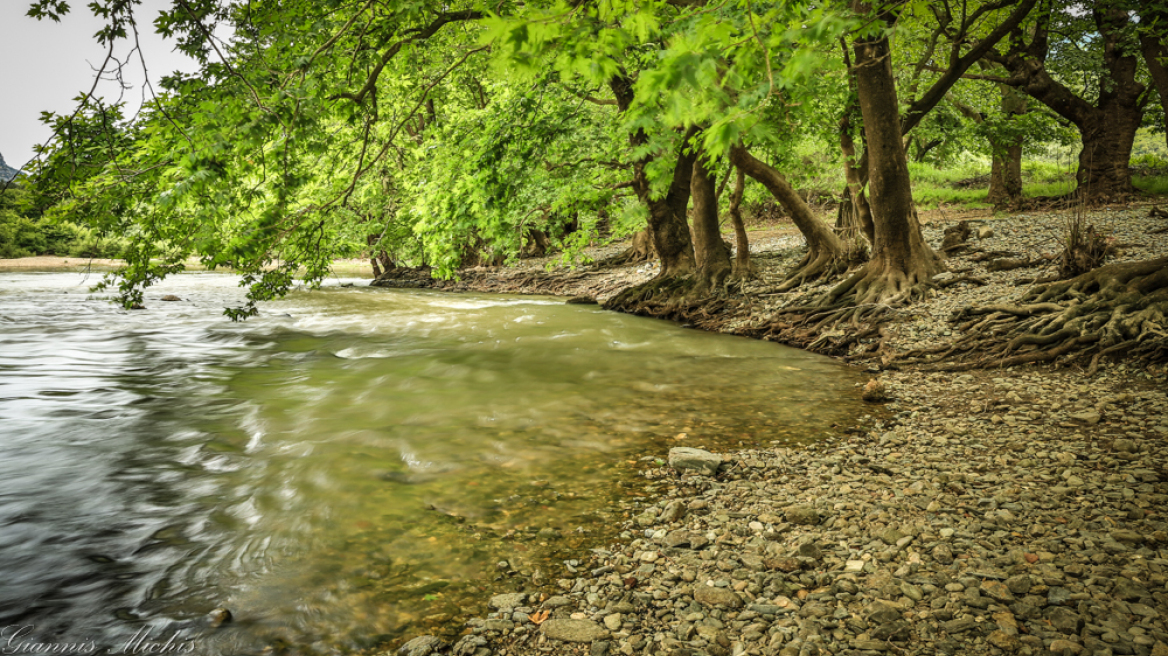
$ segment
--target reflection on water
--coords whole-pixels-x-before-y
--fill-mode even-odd
[[[462,612],[474,612],[499,560],[510,570],[551,581],[566,576],[563,561],[611,536],[620,469],[678,444],[713,447],[813,439],[830,423],[857,415],[853,376],[832,361],[770,344],[685,330],[674,325],[538,298],[458,295],[337,286],[264,305],[262,317],[231,325],[220,310],[242,296],[232,276],[180,275],[147,295],[147,311],[126,312],[90,295],[80,274],[0,274],[0,625],[28,625],[36,638],[116,645],[145,630],[156,637],[179,631],[203,653],[254,653],[271,644],[310,653],[344,653],[449,621]],[[203,617],[218,606],[232,609],[237,621],[212,632]]]

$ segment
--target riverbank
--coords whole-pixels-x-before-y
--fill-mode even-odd
[[[1089,378],[1083,370],[1032,366],[955,374],[884,370],[880,353],[933,346],[957,337],[948,319],[956,308],[1017,299],[1049,265],[1067,215],[1023,214],[975,222],[975,249],[949,259],[950,267],[979,282],[950,285],[922,302],[893,312],[878,352],[858,345],[848,359],[877,376],[885,391],[885,420],[871,427],[842,426],[808,449],[773,448],[767,444],[686,464],[664,453],[645,454],[652,465],[640,472],[657,486],[658,497],[629,505],[621,541],[579,556],[584,563],[549,575],[554,586],[509,581],[513,593],[492,597],[493,614],[469,623],[466,636],[437,650],[463,656],[535,654],[804,655],[831,654],[1168,654],[1168,398],[1164,367],[1107,361]],[[586,296],[601,302],[626,285],[653,277],[652,264],[547,272],[544,262],[526,262],[516,270],[475,270],[440,288]],[[795,295],[771,292],[799,256],[799,236],[776,234],[751,246],[761,277],[745,285],[746,296],[704,327],[752,335]],[[1116,261],[1139,261],[1168,253],[1164,221],[1148,216],[1147,207],[1091,212],[1087,219],[1119,246]],[[1039,264],[993,271],[979,252]],[[438,641],[422,638],[406,644],[406,653],[421,656],[438,648]],[[929,243],[940,244],[944,221],[925,228]]]

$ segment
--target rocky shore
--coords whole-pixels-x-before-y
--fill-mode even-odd
[[[628,508],[620,542],[595,549],[551,576],[550,586],[511,582],[516,590],[491,598],[492,614],[472,621],[453,645],[427,635],[408,642],[399,651],[410,656],[446,653],[462,656],[545,654],[709,656],[767,655],[802,656],[877,654],[1168,655],[1168,384],[1164,369],[1138,362],[1105,363],[1089,378],[1081,368],[1024,367],[957,374],[882,370],[879,361],[858,361],[879,379],[869,397],[882,400],[883,418],[873,425],[841,427],[807,449],[759,447],[725,455],[683,450],[645,456],[652,464],[642,471],[658,494]],[[977,252],[1000,251],[1040,263],[1036,266],[994,271],[973,252],[950,260],[951,267],[979,279],[979,285],[956,285],[899,313],[886,338],[901,350],[954,338],[948,317],[956,307],[1019,296],[1040,272],[1064,217],[1045,215],[986,221]],[[1168,238],[1146,209],[1099,212],[1089,217],[1120,245],[1119,259],[1139,260],[1168,253]],[[726,330],[739,331],[790,298],[761,295],[799,253],[788,244],[761,253],[762,277],[752,285],[759,301]],[[585,273],[554,291],[571,294],[605,276]],[[531,268],[506,276],[556,277]],[[643,264],[620,275],[650,276]],[[942,224],[925,232],[939,244]]]

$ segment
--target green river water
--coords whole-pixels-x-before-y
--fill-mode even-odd
[[[854,372],[828,359],[767,343],[693,331],[671,324],[538,297],[459,295],[338,285],[265,304],[260,317],[233,325],[220,312],[243,296],[233,276],[182,274],[147,293],[147,310],[126,312],[87,292],[95,280],[76,273],[0,273],[0,587],[0,626],[27,627],[27,640],[89,642],[116,650],[135,634],[162,640],[176,634],[197,653],[260,653],[266,646],[298,653],[351,653],[420,632],[454,631],[465,616],[482,612],[487,595],[539,577],[552,583],[617,534],[620,498],[643,494],[633,473],[645,457],[664,457],[671,445],[729,448],[814,441],[836,422],[851,422],[863,413]],[[205,628],[203,616],[217,606],[231,609],[236,620],[215,631]],[[181,302],[160,302],[162,294],[178,295]]]

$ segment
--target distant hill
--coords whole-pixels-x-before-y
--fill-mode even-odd
[[[9,167],[6,163],[1,153],[0,156],[0,182],[7,182],[13,179],[18,174],[19,170]]]

